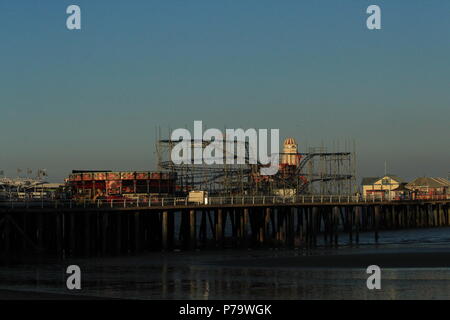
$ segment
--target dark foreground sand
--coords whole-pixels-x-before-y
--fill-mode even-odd
[[[104,299],[96,297],[86,296],[74,294],[68,294],[46,293],[30,291],[24,291],[6,290],[0,289],[0,300],[104,300],[109,298],[104,298]]]
[[[382,268],[441,268],[450,267],[450,252],[428,252],[403,252],[381,253],[336,254],[330,255],[304,256],[282,257],[271,257],[269,258],[261,257],[249,259],[240,259],[215,262],[214,264],[231,267],[240,267],[289,268],[366,268],[370,265],[377,265]]]

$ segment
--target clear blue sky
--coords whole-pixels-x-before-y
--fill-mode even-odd
[[[408,179],[421,175],[446,176],[450,166],[450,0],[415,1],[311,0],[173,1],[105,1],[60,0],[46,1],[0,1],[0,169],[13,176],[17,168],[47,168],[52,180],[62,179],[73,169],[155,169],[155,127],[160,126],[167,135],[168,128],[191,127],[194,120],[203,120],[207,127],[230,128],[280,128],[281,138],[294,136],[302,149],[307,145],[331,144],[337,140],[355,139],[357,143],[359,176],[382,175],[386,159],[389,171]],[[379,4],[382,10],[382,31],[368,31],[365,25],[366,9],[369,4]],[[82,8],[82,31],[66,30],[66,6],[76,4]]]

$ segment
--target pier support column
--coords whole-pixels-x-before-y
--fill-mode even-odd
[[[201,243],[202,247],[206,245],[207,235],[207,221],[206,212],[205,210],[201,210],[201,220],[199,234],[199,239]]]
[[[168,211],[164,211],[163,210],[161,219],[162,229],[162,240],[162,249],[165,251],[167,251],[169,247],[168,240],[168,230],[169,226],[168,215]]]
[[[339,222],[340,208],[336,206],[333,208],[332,221],[332,225],[334,241],[334,245],[337,246],[338,246],[339,242]]]
[[[61,218],[62,213],[58,212],[55,215],[56,223],[55,221],[56,231],[56,252],[59,257],[62,253],[62,244],[63,240],[62,235],[62,216]]]
[[[243,211],[243,218],[241,228],[241,235],[243,242],[244,247],[247,247],[248,245],[248,233],[249,215],[249,210],[248,208],[244,208]]]
[[[281,213],[279,208],[277,208],[273,207],[272,212],[273,216],[273,220],[272,222],[274,227],[274,231],[273,236],[275,246],[278,247],[280,244],[281,236],[280,231],[282,222],[281,221]]]
[[[266,209],[264,208],[262,208],[260,212],[259,209],[257,213],[258,227],[258,237],[259,245],[263,246],[266,238]]]
[[[139,212],[135,212],[134,215],[134,248],[136,253],[139,253],[141,250],[140,229],[141,231],[140,222],[140,214]]]
[[[3,225],[4,244],[4,248],[6,255],[9,255],[11,250],[11,238],[10,240],[11,232],[11,228],[8,214],[4,216]]]
[[[324,244],[325,246],[328,245],[328,241],[330,229],[330,213],[328,207],[326,207],[322,209],[323,211],[322,216],[324,227],[323,238],[324,236]]]
[[[303,212],[303,218],[304,216],[303,223],[303,231],[306,247],[309,248],[311,247],[311,208],[309,207],[304,207]]]
[[[102,254],[105,255],[107,254],[108,244],[108,222],[109,224],[108,217],[108,213],[104,212],[102,215]]]
[[[194,250],[196,247],[196,240],[197,242],[196,235],[196,211],[194,210],[190,210],[189,215],[190,234],[189,237],[189,248],[190,250]]]
[[[43,250],[45,246],[44,241],[44,218],[43,213],[37,213],[37,243],[40,250]]]
[[[268,228],[270,221],[270,215],[271,209],[269,208],[265,208],[264,210],[263,208],[263,213],[264,217],[263,218],[263,222],[260,231],[260,241],[263,245],[267,242],[268,232]]]
[[[217,209],[217,211],[215,211],[215,234],[216,246],[221,247],[223,247],[223,213],[222,209]]]
[[[374,209],[374,222],[375,238],[375,242],[378,242],[379,238],[379,225],[380,215],[381,207],[377,205]]]
[[[353,242],[353,235],[354,217],[354,208],[350,207],[345,207],[346,214],[347,218],[347,222],[349,238],[349,243],[352,244]]]
[[[289,246],[294,247],[295,247],[295,209],[294,207],[290,207],[289,210],[289,222],[288,227],[289,225],[288,232],[288,236]]]
[[[70,254],[73,255],[75,254],[76,250],[75,231],[75,213],[71,213],[70,215],[69,226],[69,231],[70,237],[69,235],[70,250]]]
[[[22,237],[22,250],[25,252],[27,248],[27,241],[26,237],[27,233],[27,212],[23,213],[23,224],[22,226],[24,235]]]
[[[356,233],[355,237],[356,243],[359,243],[359,236],[360,228],[362,207],[358,206],[354,209],[356,210],[355,215],[355,221]]]
[[[433,207],[433,227],[435,227],[439,225],[438,207],[438,204],[434,204]]]
[[[122,213],[118,212],[116,216],[116,253],[119,254],[122,252]]]
[[[317,245],[317,235],[319,227],[318,219],[319,217],[319,208],[317,207],[313,207],[312,210],[312,222],[311,220],[312,226],[312,234],[313,238],[312,239],[312,243],[314,247]]]
[[[91,217],[89,212],[84,212],[85,217],[84,226],[85,237],[84,242],[84,247],[85,255],[89,256],[90,254],[90,241],[91,243],[90,234],[90,219]]]

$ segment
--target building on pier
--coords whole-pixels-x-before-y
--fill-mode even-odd
[[[407,182],[403,182],[396,188],[392,190],[393,194],[393,196],[392,200],[410,200],[412,197],[412,190],[407,187]]]
[[[391,200],[395,198],[396,194],[395,190],[400,187],[400,185],[405,182],[400,178],[394,175],[387,175],[380,177],[366,177],[362,179],[362,188],[364,197],[371,197],[387,199]]]
[[[0,200],[21,200],[44,199],[56,199],[63,188],[63,184],[57,183],[49,183],[45,181],[40,179],[26,178],[7,178],[5,177],[0,179]]]
[[[407,188],[408,188],[412,191],[414,199],[430,199],[438,197],[443,197],[444,199],[450,196],[450,181],[444,178],[420,177],[407,184]]]
[[[174,195],[176,188],[176,174],[172,173],[164,172],[134,171],[122,171],[118,172],[106,171],[92,171],[74,170],[67,180],[67,185],[69,192],[69,196],[74,199],[115,199],[128,198],[132,199],[154,195],[161,196]]]

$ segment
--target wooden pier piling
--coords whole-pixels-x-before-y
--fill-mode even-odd
[[[359,243],[361,231],[373,231],[375,243],[379,241],[384,230],[450,226],[449,200],[441,201],[421,201],[374,203],[317,203],[311,204],[297,203],[263,204],[201,205],[189,206],[179,209],[175,207],[163,208],[147,207],[131,208],[121,207],[101,208],[82,208],[78,207],[62,208],[0,208],[0,254],[6,254],[26,252],[33,254],[39,251],[58,256],[78,256],[136,254],[151,250],[160,250],[169,251],[175,248],[193,250],[212,247],[217,248],[232,247],[239,248],[263,247],[284,248],[301,247],[311,248],[320,244],[335,246],[340,245],[341,235],[346,235],[349,243]]]

